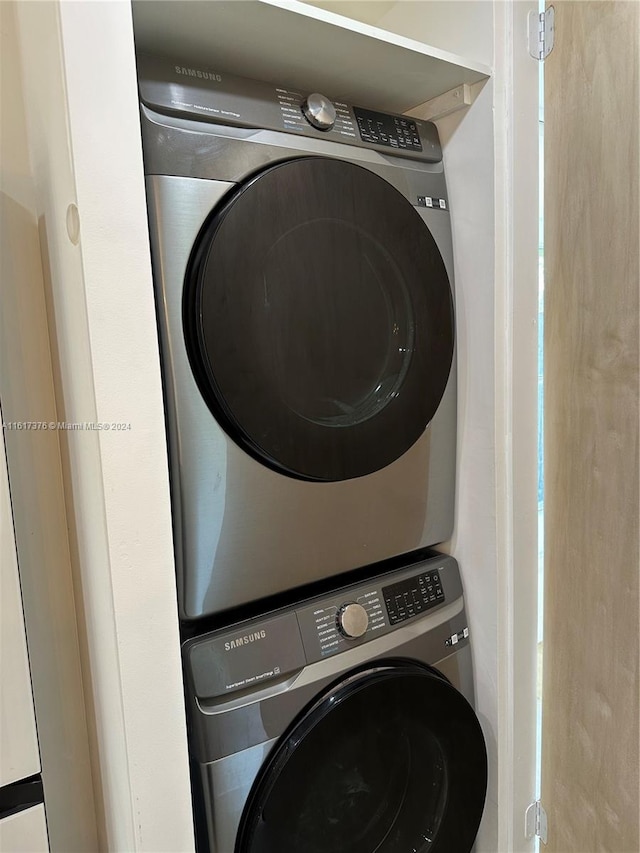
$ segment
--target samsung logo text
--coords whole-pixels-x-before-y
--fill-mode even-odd
[[[266,630],[260,630],[247,635],[242,636],[227,642],[224,645],[225,651],[229,651],[236,648],[265,639],[266,637]]]
[[[218,82],[222,82],[222,76],[219,74],[176,65],[174,67],[176,74],[206,80],[210,80]]]

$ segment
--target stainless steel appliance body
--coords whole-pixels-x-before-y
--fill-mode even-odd
[[[351,853],[407,853],[468,853],[472,847],[483,810],[487,771],[485,741],[473,707],[474,692],[470,640],[458,565],[452,557],[433,556],[407,566],[188,641],[183,645],[191,753],[207,823],[200,843],[212,853],[280,853],[288,851]]]
[[[169,443],[180,615],[189,621],[450,538],[454,517],[456,430],[456,380],[452,240],[442,153],[433,124],[379,113],[253,81],[247,81],[144,56],[139,62],[143,142]]]

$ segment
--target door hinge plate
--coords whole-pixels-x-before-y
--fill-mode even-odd
[[[555,22],[555,11],[553,6],[549,6],[544,13],[530,12],[528,21],[529,25],[529,52],[532,57],[542,62],[549,55],[553,48],[554,44]]]
[[[525,838],[530,839],[538,836],[545,845],[547,842],[547,832],[548,828],[546,811],[539,800],[527,806],[525,814]]]

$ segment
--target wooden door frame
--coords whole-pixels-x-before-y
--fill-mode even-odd
[[[546,61],[545,193],[547,198],[545,228],[545,371],[546,545],[545,562],[542,802],[548,816],[547,851],[601,850],[634,851],[640,850],[640,757],[638,688],[639,648],[640,483],[638,458],[640,322],[638,232],[640,228],[638,86],[640,78],[640,6],[628,1],[579,3],[555,0],[555,47]]]

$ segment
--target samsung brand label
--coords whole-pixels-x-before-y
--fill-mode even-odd
[[[260,641],[266,638],[266,632],[264,629],[242,636],[238,637],[232,640],[225,642],[224,647],[226,652],[236,648],[252,643]]]
[[[212,72],[204,71],[197,69],[177,65],[173,67],[177,75],[193,77],[200,79],[218,82],[222,82],[222,75]]]

